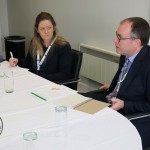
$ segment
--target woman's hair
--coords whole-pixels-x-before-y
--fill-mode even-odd
[[[56,23],[54,19],[51,14],[50,14],[47,12],[41,12],[36,18],[34,28],[34,33],[32,41],[31,40],[30,52],[34,60],[35,58],[36,60],[37,50],[39,50],[41,56],[45,55],[44,54],[43,46],[42,45],[42,41],[43,43],[42,39],[37,31],[38,27],[40,22],[44,20],[49,20],[52,24],[55,29],[53,35],[52,39],[53,41],[56,37],[56,39],[54,43],[60,45],[62,45],[68,43],[63,37],[57,36],[58,32],[57,28],[56,27]]]
[[[141,41],[141,45],[144,46],[148,44],[150,35],[150,28],[149,24],[145,19],[138,17],[130,17],[132,18],[128,18],[122,21],[121,20],[121,24],[125,22],[130,22],[132,23],[131,30],[131,34],[130,36],[134,38],[139,38]]]

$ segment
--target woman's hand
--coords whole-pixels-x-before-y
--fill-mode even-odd
[[[18,59],[16,58],[12,58],[12,56],[9,60],[9,62],[10,66],[14,67],[15,66],[18,64]]]

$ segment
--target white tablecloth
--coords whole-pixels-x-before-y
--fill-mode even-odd
[[[54,113],[54,106],[50,105],[46,106],[43,106],[36,109],[27,110],[19,113],[6,115],[2,116],[4,123],[4,127],[3,135],[0,140],[0,149],[5,150],[25,150],[26,146],[29,142],[23,140],[23,133],[27,131],[35,131],[38,135],[38,140],[34,141],[32,146],[34,145],[36,150],[47,150],[52,149],[59,150],[60,148],[64,150],[108,150],[142,150],[141,145],[141,140],[135,128],[126,118],[122,116],[118,113],[109,108],[106,108],[99,112],[94,115],[91,115],[73,110],[68,108],[68,117],[67,122],[61,129],[65,134],[61,136],[57,136],[56,132],[57,133],[60,129],[56,126],[55,122]]]
[[[24,74],[22,70],[19,75],[19,67],[15,71],[16,76],[14,77],[15,83],[15,91],[10,94],[5,94],[3,87],[3,77],[0,77],[0,117],[2,118],[4,127],[3,130],[2,135],[0,135],[0,150],[25,150],[30,147],[36,150],[77,150],[138,150],[142,150],[141,141],[140,137],[136,129],[126,118],[110,108],[106,108],[100,111],[93,115],[85,113],[69,108],[67,114],[67,119],[66,123],[58,127],[55,118],[55,112],[54,110],[55,106],[59,104],[59,99],[65,99],[73,98],[76,93],[70,89],[62,88],[64,95],[58,96],[52,98],[46,97],[48,101],[41,100],[36,97],[29,92],[34,91],[41,88],[52,86],[56,86],[57,85],[49,81],[24,70]],[[29,131],[35,131],[38,135],[38,139],[32,143],[23,140],[23,133]],[[58,132],[64,132],[64,134],[58,136]],[[57,103],[54,102],[56,98]]]

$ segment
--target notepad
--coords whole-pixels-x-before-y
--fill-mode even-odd
[[[76,94],[68,95],[67,97],[51,101],[53,104],[64,106],[72,108],[74,108],[85,103],[90,100],[91,100],[91,98],[82,96],[82,95],[75,93]]]
[[[92,99],[88,101],[87,102],[80,105],[74,108],[76,110],[84,112],[91,114],[93,114],[105,108],[106,106],[107,108],[110,104],[103,102]]]

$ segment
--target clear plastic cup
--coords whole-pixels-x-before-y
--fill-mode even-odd
[[[6,93],[10,93],[14,92],[14,84],[13,71],[11,70],[7,70],[5,71],[4,72],[4,88]]]

